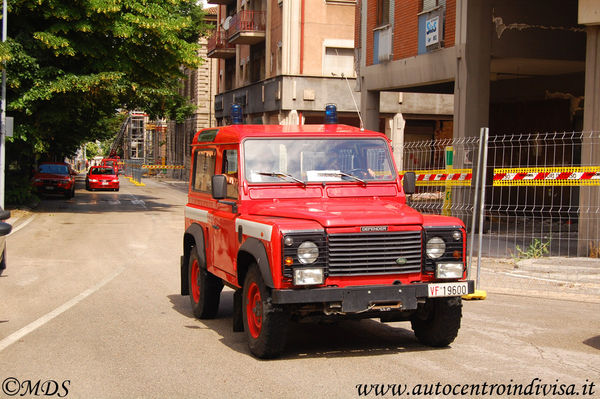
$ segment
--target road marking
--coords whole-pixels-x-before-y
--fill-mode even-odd
[[[129,194],[133,199],[132,198],[131,203],[135,205],[139,205],[143,207],[143,208],[147,208],[143,200],[138,199],[135,195],[131,194]]]
[[[15,233],[26,226],[27,225],[35,218],[35,215],[33,215],[27,220],[26,221],[15,228],[14,228],[8,236],[9,236]]]
[[[31,323],[10,335],[0,341],[0,352],[30,333],[41,327],[50,321],[79,303],[97,291],[116,277],[125,270],[125,267],[121,267],[96,285],[86,290],[62,305]]]

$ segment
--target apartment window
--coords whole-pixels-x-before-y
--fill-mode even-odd
[[[323,71],[324,76],[341,76],[342,73],[347,77],[354,77],[354,48],[326,47],[324,60]]]
[[[429,11],[435,8],[439,5],[440,1],[441,0],[419,0],[419,12],[424,12]]]
[[[390,4],[390,0],[377,0],[377,26],[380,26],[389,24]]]

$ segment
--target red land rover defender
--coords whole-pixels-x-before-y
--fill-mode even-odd
[[[466,233],[462,220],[452,217],[420,214],[406,204],[405,193],[414,191],[414,175],[399,176],[393,160],[389,141],[383,134],[343,125],[235,125],[198,131],[192,142],[192,164],[181,261],[181,294],[190,296],[194,316],[201,318],[214,318],[218,312],[221,290],[225,284],[234,289],[233,331],[245,331],[250,351],[259,358],[275,357],[283,351],[288,323],[292,319],[378,318],[383,322],[410,321],[418,341],[431,346],[447,346],[457,337],[461,319],[461,296],[474,292],[473,281],[466,281]]]

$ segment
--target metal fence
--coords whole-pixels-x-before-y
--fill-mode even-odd
[[[565,256],[600,257],[600,133],[565,132],[559,133],[508,135],[491,135],[486,143],[488,148],[485,178],[485,194],[483,234],[480,256],[512,258],[551,256]],[[460,217],[471,231],[473,215],[477,213],[474,182],[478,172],[484,170],[478,165],[480,137],[470,137],[450,140],[411,142],[404,144],[404,170],[417,172],[417,192],[409,199],[412,206],[424,213],[444,214]]]
[[[123,175],[129,178],[132,182],[140,184],[142,183],[142,176],[144,172],[144,169],[142,169],[143,161],[142,159],[127,159],[123,161]]]

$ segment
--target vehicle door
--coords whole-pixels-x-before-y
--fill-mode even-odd
[[[239,203],[239,188],[238,167],[239,163],[238,156],[239,153],[237,145],[228,145],[220,147],[218,157],[217,174],[224,174],[227,178],[227,197],[225,201],[217,202],[212,215],[212,228],[214,236],[213,247],[213,253],[214,265],[220,269],[231,275],[235,275],[236,261],[239,244],[235,230],[235,220],[237,216],[237,207]]]
[[[202,147],[193,149],[192,171],[190,182],[190,188],[186,210],[186,218],[188,222],[200,225],[204,233],[204,243],[197,243],[199,250],[203,249],[206,259],[206,266],[210,269],[214,266],[213,253],[213,248],[215,242],[214,231],[212,227],[212,214],[216,205],[216,201],[212,197],[212,178],[215,173],[216,159],[216,149],[212,147]]]

